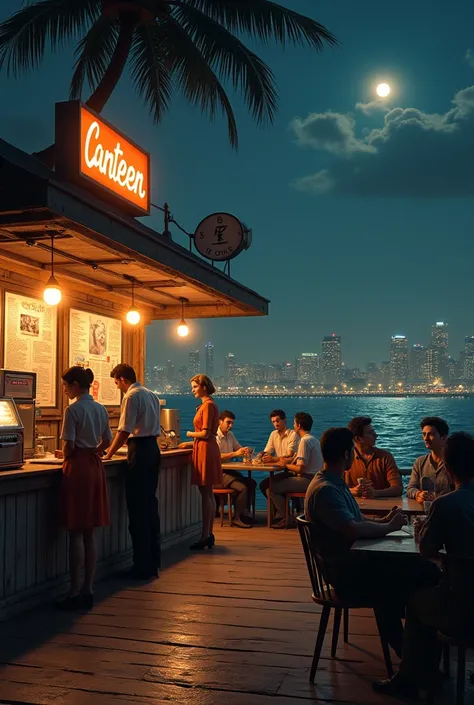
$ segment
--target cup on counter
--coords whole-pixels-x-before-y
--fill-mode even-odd
[[[40,444],[39,443],[36,447],[36,451],[35,453],[36,457],[43,457],[46,455],[44,445]]]
[[[366,479],[364,478],[357,478],[357,482],[360,487],[363,488],[366,484]]]

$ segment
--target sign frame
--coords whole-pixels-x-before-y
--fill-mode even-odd
[[[97,197],[111,202],[130,215],[137,216],[149,215],[151,207],[151,160],[150,153],[141,147],[112,124],[79,100],[55,103],[55,132],[56,172],[60,178],[64,179],[93,192]],[[146,205],[142,207],[84,173],[81,168],[81,113],[83,109],[110,130],[117,135],[118,141],[122,140],[142,154],[146,159],[147,166],[145,175],[147,186]]]

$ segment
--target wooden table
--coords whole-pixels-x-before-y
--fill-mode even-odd
[[[385,497],[369,499],[355,497],[356,500],[362,513],[378,514],[385,515],[395,506],[399,506],[406,515],[425,514],[423,506],[415,500],[404,497]]]
[[[419,554],[419,547],[414,538],[403,531],[398,531],[383,537],[372,539],[357,539],[350,550],[355,551],[369,553],[383,553],[409,555]]]
[[[237,462],[226,462],[222,463],[222,468],[224,472],[227,470],[241,472],[247,471],[249,478],[252,472],[269,472],[269,496],[271,492],[272,476],[274,472],[282,472],[285,468],[278,465],[255,465],[243,462]],[[267,524],[269,528],[271,527],[272,515],[272,506],[270,496],[267,497]]]

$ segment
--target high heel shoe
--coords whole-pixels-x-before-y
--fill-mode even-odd
[[[215,542],[212,535],[208,537],[209,538],[199,540],[190,546],[190,550],[204,550],[204,548],[212,549]]]

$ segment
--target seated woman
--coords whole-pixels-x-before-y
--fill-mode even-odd
[[[74,366],[65,371],[62,376],[64,390],[67,397],[75,402],[66,408],[61,436],[64,461],[60,497],[60,523],[69,531],[69,557],[71,581],[69,595],[56,605],[58,609],[69,610],[93,607],[93,581],[97,559],[97,553],[94,534],[94,528],[108,525],[110,521],[105,472],[101,456],[110,444],[112,437],[107,409],[94,400],[89,391],[94,375],[90,369]],[[84,561],[84,580],[81,587],[80,572]]]

